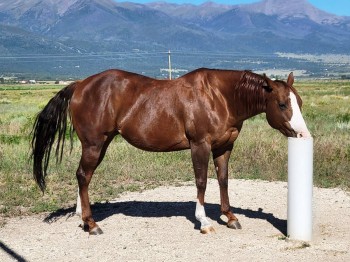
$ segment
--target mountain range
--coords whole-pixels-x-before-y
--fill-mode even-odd
[[[343,17],[324,12],[311,5],[307,0],[263,0],[257,3],[241,5],[224,5],[208,2],[201,5],[185,4],[172,4],[164,2],[157,2],[146,4],[139,4],[128,2],[118,2],[111,0],[0,0],[0,51],[3,56],[36,55],[54,55],[97,54],[112,52],[127,52],[133,50],[140,50],[150,52],[173,50],[192,52],[196,51],[217,52],[237,52],[241,54],[254,54],[282,52],[301,53],[350,53],[350,17]]]

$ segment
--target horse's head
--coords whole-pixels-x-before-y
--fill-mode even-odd
[[[276,80],[275,82],[264,75],[266,84],[265,88],[268,92],[267,96],[266,109],[266,117],[270,125],[274,128],[278,130],[283,134],[288,137],[311,137],[310,133],[307,128],[304,120],[301,113],[302,100],[293,86],[294,80],[293,73],[290,73],[287,82]]]

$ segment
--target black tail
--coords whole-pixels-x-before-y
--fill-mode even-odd
[[[34,178],[42,191],[45,191],[45,179],[49,162],[51,150],[57,133],[58,133],[57,143],[55,152],[57,161],[61,161],[62,157],[67,125],[68,111],[69,103],[75,89],[76,81],[61,90],[54,96],[37,116],[33,128],[32,133],[33,137],[31,142],[32,146],[33,170]],[[73,130],[71,128],[71,136]]]

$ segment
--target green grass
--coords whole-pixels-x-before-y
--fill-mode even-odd
[[[62,86],[37,85],[24,88],[20,86],[0,86],[0,217],[34,213],[46,211],[53,211],[63,207],[69,207],[75,205],[77,186],[75,174],[80,156],[80,142],[75,138],[73,152],[66,148],[62,164],[56,165],[54,159],[50,163],[47,190],[43,196],[32,178],[32,166],[28,159],[30,154],[30,132],[36,114]],[[350,185],[350,110],[349,106],[350,92],[350,81],[307,81],[294,84],[304,100],[303,113],[310,130],[314,137],[314,184],[321,187],[339,187],[349,191]],[[90,186],[91,202],[109,201],[125,191],[137,191],[156,187],[160,185],[176,184],[183,181],[194,181],[190,152],[186,151],[167,153],[150,153],[139,150],[126,143],[122,138],[118,137],[111,143],[104,160],[96,171]],[[245,122],[240,136],[236,142],[229,165],[230,178],[253,179],[261,179],[271,181],[287,181],[287,139],[267,124],[263,114]],[[211,160],[209,171],[209,177],[216,177]]]

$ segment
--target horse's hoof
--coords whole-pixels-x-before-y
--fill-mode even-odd
[[[234,229],[242,229],[242,227],[240,223],[239,224],[238,220],[230,220],[229,222],[228,220],[227,227]]]
[[[98,235],[103,234],[103,231],[97,226],[95,227],[89,231],[89,235]]]
[[[79,227],[83,229],[84,232],[89,232],[89,228],[88,224],[87,224],[83,222],[84,223],[79,224]]]
[[[216,233],[216,232],[213,226],[208,226],[204,227],[201,227],[200,232],[203,234],[207,234]]]

